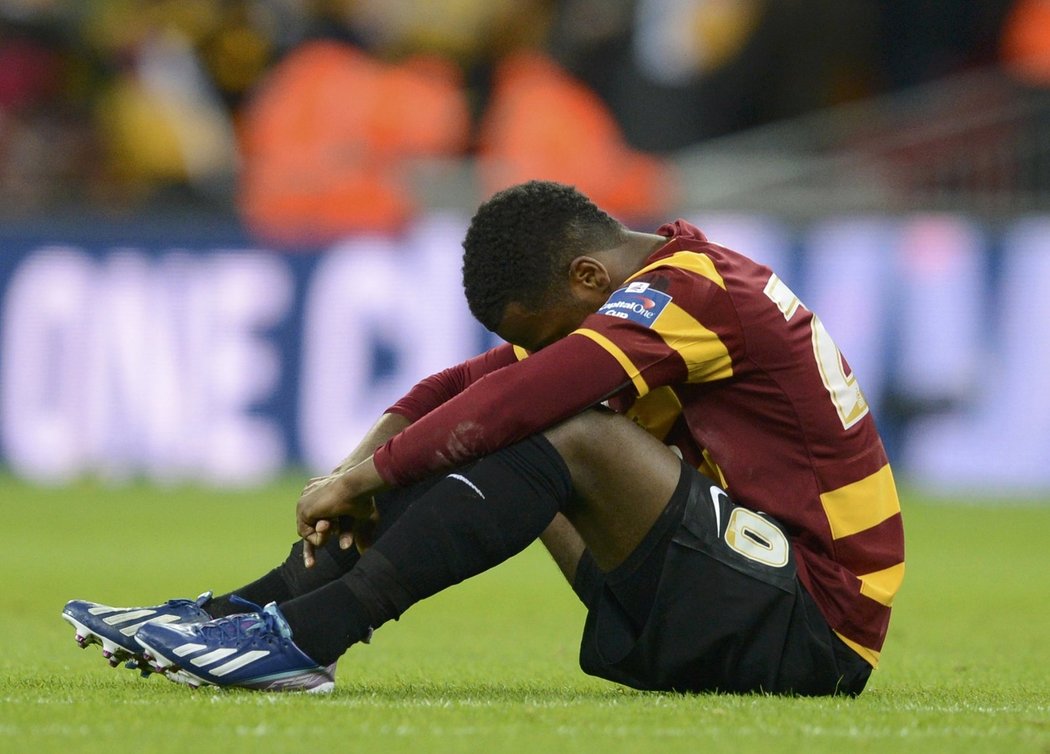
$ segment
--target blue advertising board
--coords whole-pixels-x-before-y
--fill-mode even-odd
[[[436,214],[421,218],[401,236],[359,236],[311,254],[282,254],[255,246],[233,231],[205,232],[193,227],[169,227],[163,233],[70,226],[58,231],[44,227],[0,235],[0,463],[20,477],[54,483],[87,474],[114,481],[137,477],[241,485],[262,482],[294,464],[324,471],[337,464],[381,412],[419,379],[481,351],[496,341],[470,318],[460,288],[460,245],[467,217]],[[1013,494],[1050,494],[1050,295],[1050,217],[1022,218],[993,229],[956,216],[833,217],[800,228],[753,216],[692,217],[711,239],[768,263],[830,330],[858,377],[885,437],[899,477],[934,491]]]

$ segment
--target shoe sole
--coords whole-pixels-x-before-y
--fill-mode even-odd
[[[109,639],[98,634],[68,614],[64,612],[60,615],[67,622],[72,625],[75,631],[74,640],[81,649],[85,649],[94,644],[101,646],[103,658],[107,660],[110,666],[115,668],[121,664],[130,662],[136,664],[130,669],[137,669],[148,675],[151,671],[146,670],[148,666],[141,652],[134,652],[113,642]]]

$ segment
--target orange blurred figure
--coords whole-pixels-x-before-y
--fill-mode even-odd
[[[537,53],[520,53],[503,60],[497,72],[493,95],[482,123],[481,140],[481,165],[484,188],[490,194],[508,186],[532,179],[547,179],[575,185],[609,212],[623,219],[648,220],[666,212],[674,199],[674,180],[669,165],[659,158],[633,150],[627,145],[620,129],[607,107],[591,90],[569,76],[547,58]]]
[[[1050,0],[1018,0],[1010,12],[1002,33],[1001,44],[1001,54],[1004,65],[1008,70],[1019,78],[1037,86],[1050,86]]]
[[[453,65],[437,59],[412,59],[397,65],[385,64],[346,44],[316,41],[297,50],[275,68],[244,112],[241,133],[244,161],[238,204],[250,230],[268,241],[290,245],[307,245],[330,242],[349,233],[362,231],[393,232],[401,228],[413,211],[410,193],[399,174],[405,158],[457,154],[465,150],[469,132],[469,115],[458,72]]]

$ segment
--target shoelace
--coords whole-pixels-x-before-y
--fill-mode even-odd
[[[261,606],[236,594],[231,594],[229,600],[231,604],[243,605],[249,609],[244,612],[256,613],[260,613],[264,610]]]
[[[202,609],[205,602],[210,598],[211,594],[209,591],[206,595],[202,595],[196,599],[179,598],[167,600],[164,604],[166,607],[173,608],[177,608],[185,606],[195,606],[199,609]]]
[[[242,604],[251,609],[251,612],[219,619],[202,624],[199,629],[202,636],[207,639],[232,640],[239,643],[254,638],[254,634],[264,632],[281,637],[286,635],[276,613],[235,595],[230,598],[232,603]]]

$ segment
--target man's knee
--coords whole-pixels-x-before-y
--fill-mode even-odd
[[[605,408],[601,407],[588,410],[546,431],[544,435],[562,457],[577,484],[596,474],[602,477],[614,477],[651,470],[664,470],[677,478],[679,461],[666,446],[628,418]]]
[[[615,454],[624,452],[627,446],[634,450],[658,449],[667,452],[666,446],[628,418],[607,408],[599,406],[585,411],[545,431],[544,435],[562,455],[578,456],[587,454],[611,452]]]
[[[606,409],[591,409],[545,432],[545,436],[561,456],[570,472],[574,495],[571,508],[565,510],[566,515],[593,554],[600,568],[608,570],[619,564],[634,550],[667,505],[682,473],[681,460],[662,443],[629,419]]]
[[[565,459],[567,463],[572,459],[578,459],[601,451],[604,446],[617,441],[618,437],[632,428],[638,430],[635,425],[623,416],[605,408],[600,407],[587,410],[545,431],[544,435]]]

